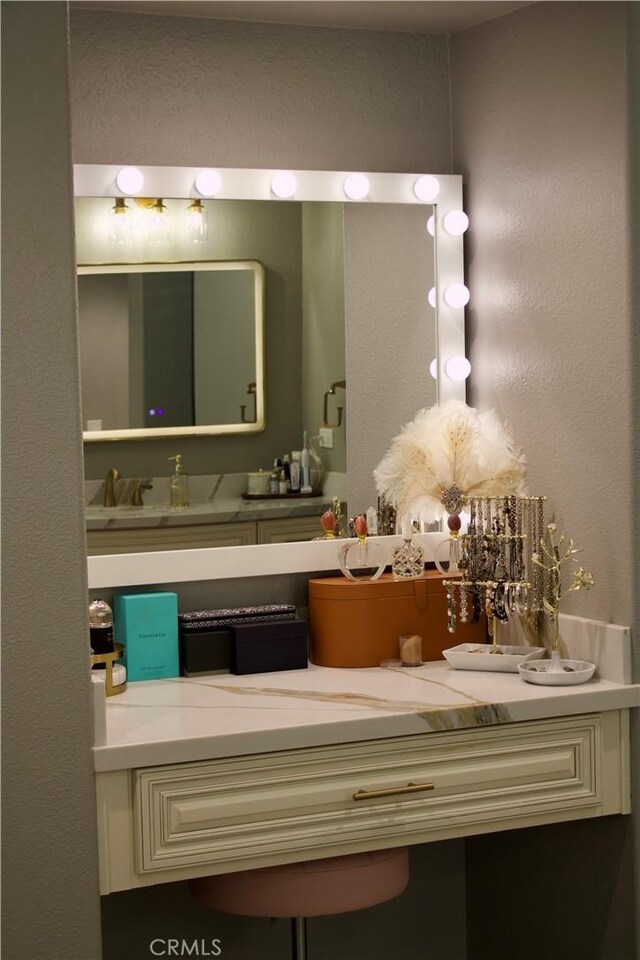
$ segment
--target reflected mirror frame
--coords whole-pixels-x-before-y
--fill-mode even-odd
[[[454,356],[465,356],[464,307],[450,307],[443,297],[448,285],[464,282],[463,236],[448,235],[443,226],[444,215],[453,210],[463,210],[462,176],[446,174],[429,174],[440,182],[437,197],[422,202],[414,192],[415,183],[427,173],[365,173],[369,183],[369,196],[353,201],[344,192],[345,178],[355,171],[301,171],[290,169],[296,178],[296,191],[290,198],[280,199],[273,195],[270,184],[278,169],[241,169],[216,167],[221,183],[215,199],[323,201],[346,203],[413,203],[433,206],[434,226],[436,293],[437,399],[440,404],[452,399],[466,400],[466,381],[453,381],[446,374],[446,362]],[[272,544],[237,547],[218,547],[144,554],[144,563],[137,554],[88,557],[89,588],[171,583],[297,573],[338,568],[337,556],[340,540],[310,543]],[[147,196],[184,198],[201,197],[194,184],[203,167],[173,167],[141,166]],[[121,165],[74,165],[74,193],[82,197],[125,197],[115,184]],[[427,561],[431,560],[434,547],[442,538],[441,532],[421,535]],[[398,538],[382,537],[383,549],[390,550]]]
[[[233,435],[256,434],[264,431],[266,424],[265,401],[265,270],[263,264],[256,260],[218,261],[169,261],[77,265],[77,276],[83,275],[170,272],[191,272],[221,270],[251,270],[254,275],[255,326],[256,412],[255,422],[175,427],[145,428],[132,428],[96,431],[83,431],[83,441],[88,442],[118,440],[139,440],[216,435]]]

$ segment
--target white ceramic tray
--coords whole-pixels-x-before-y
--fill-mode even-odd
[[[492,653],[493,648],[492,644],[485,644],[463,643],[443,651],[444,656],[453,668],[457,669],[476,670],[498,672],[517,672],[519,665],[529,661],[541,658],[545,653],[545,649],[541,647],[497,645],[498,653]]]
[[[519,665],[518,669],[522,678],[528,682],[543,685],[573,685],[587,682],[593,675],[595,671],[595,664],[588,661],[561,659],[556,662],[559,669],[551,669],[552,661],[548,660],[537,663],[524,663]]]

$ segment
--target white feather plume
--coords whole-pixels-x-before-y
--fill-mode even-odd
[[[465,496],[504,496],[523,493],[526,460],[516,449],[512,437],[492,409],[482,413],[460,401],[450,401],[442,405],[421,410],[393,441],[390,450],[373,471],[378,493],[385,496],[401,516],[406,513],[431,521],[447,515],[442,503],[442,494],[455,485]]]

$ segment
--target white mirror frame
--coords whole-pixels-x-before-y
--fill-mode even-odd
[[[355,172],[214,168],[220,179],[219,188],[211,199],[271,200],[275,202],[302,201],[329,201],[345,203],[406,203],[433,206],[436,279],[437,396],[439,404],[451,399],[466,400],[465,381],[453,380],[447,375],[446,364],[452,358],[465,356],[464,331],[464,307],[452,307],[444,300],[444,292],[451,284],[464,284],[463,237],[448,234],[442,222],[447,212],[462,210],[462,180],[461,176],[418,173],[364,173],[370,186],[367,195],[359,200],[350,199],[344,192],[345,180]],[[338,552],[344,541],[328,540],[296,543],[213,548],[120,555],[92,556],[88,558],[88,577],[90,589],[276,575],[339,569]],[[194,185],[202,167],[137,167],[145,181],[136,195],[163,198],[203,197]],[[75,195],[81,197],[123,197],[131,195],[119,189],[116,180],[123,167],[112,165],[75,165],[74,170]],[[273,178],[282,172],[294,175],[295,192],[287,198],[278,198],[271,189]],[[440,186],[436,197],[423,201],[413,192],[417,182],[426,176],[434,177]],[[420,535],[428,560],[432,559],[434,546],[444,538],[442,533]],[[401,542],[400,537],[376,538],[390,563],[392,548]],[[430,310],[425,301],[425,313]]]

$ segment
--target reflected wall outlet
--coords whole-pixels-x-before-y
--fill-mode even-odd
[[[330,428],[319,428],[319,445],[321,448],[332,449],[334,445],[333,438],[333,430]]]

